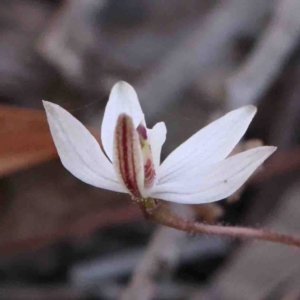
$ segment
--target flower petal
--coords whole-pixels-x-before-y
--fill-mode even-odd
[[[139,137],[139,136],[134,126],[132,118],[126,114],[121,114],[118,118],[115,130],[114,137],[114,152],[113,163],[120,180],[124,185],[134,199],[137,200],[141,199],[144,195],[144,168]]]
[[[58,105],[43,100],[43,102],[47,115],[48,121],[53,139],[62,163],[67,170],[71,172],[74,176],[83,181],[94,186],[110,190],[121,192],[127,192],[119,182],[112,164],[111,164],[102,151],[97,141],[85,127],[75,118],[68,112]]]
[[[181,181],[170,183],[161,184],[154,187],[151,195],[152,197],[169,201],[188,204],[196,204],[212,202],[226,198],[235,192],[250,176],[276,149],[276,147],[268,146],[252,149],[228,158],[227,159],[210,166],[202,170],[196,177],[190,178],[186,181]]]
[[[114,131],[116,126],[117,120],[120,114],[125,113],[131,117],[133,121],[135,128],[144,120],[144,116],[136,93],[132,86],[122,80],[114,85],[111,91],[108,102],[106,106],[102,123],[101,132],[101,137],[103,146],[105,151],[107,155],[112,162],[113,156],[113,149]]]
[[[154,166],[157,173],[160,163],[161,150],[166,138],[166,136],[167,130],[164,122],[159,122],[151,129],[147,129],[148,139],[151,147],[153,160]]]
[[[233,111],[203,128],[172,152],[162,164],[158,174],[158,181],[162,183],[171,182],[175,179],[182,178],[194,168],[199,169],[207,166],[211,164],[222,160],[227,157],[244,134],[248,127],[256,112],[256,108],[253,106],[245,106],[241,108]]]

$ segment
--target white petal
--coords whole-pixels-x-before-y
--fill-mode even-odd
[[[153,161],[156,172],[158,171],[158,168],[160,164],[161,149],[166,139],[166,136],[167,130],[164,122],[159,122],[151,129],[147,129],[147,133],[152,152]]]
[[[110,190],[121,192],[125,192],[125,190],[118,180],[113,166],[105,156],[96,140],[86,128],[75,118],[68,112],[59,106],[49,102],[43,101],[47,116],[48,121],[53,139],[62,163],[67,170],[71,172],[74,176],[83,181],[94,186]]]
[[[256,112],[256,108],[252,106],[244,106],[242,108],[232,111],[221,118],[208,125],[194,135],[172,152],[162,164],[159,171],[158,177],[158,181],[162,183],[170,182],[178,178],[182,178],[194,168],[198,169],[203,168],[209,165],[222,160],[227,157],[244,134],[248,127]]]
[[[152,197],[169,201],[188,204],[196,204],[212,202],[226,198],[235,192],[250,176],[276,149],[276,147],[266,146],[252,149],[228,158],[205,169],[197,176],[186,181],[180,181],[172,183],[167,183],[155,186],[151,195]]]
[[[107,155],[112,162],[113,156],[113,149],[114,131],[116,126],[117,120],[120,114],[125,113],[130,116],[133,120],[135,127],[136,127],[144,120],[144,116],[136,93],[132,86],[122,80],[114,85],[110,94],[108,102],[106,106],[102,123],[101,131],[101,135],[102,143]]]

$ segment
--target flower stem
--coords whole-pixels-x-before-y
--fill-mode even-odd
[[[242,227],[227,226],[217,225],[212,225],[189,221],[182,218],[174,214],[164,205],[160,203],[157,207],[150,211],[148,209],[148,214],[147,218],[153,221],[169,227],[190,233],[223,236],[238,238],[247,238],[258,239],[278,243],[300,247],[300,237],[289,235],[281,234],[274,232],[262,229],[258,229]]]

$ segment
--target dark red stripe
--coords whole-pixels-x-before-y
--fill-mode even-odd
[[[156,175],[155,170],[153,164],[153,162],[149,159],[148,159],[144,167],[144,178],[145,186],[147,187],[151,187],[154,181]]]
[[[120,172],[125,185],[129,191],[134,197],[139,198],[141,197],[137,183],[134,155],[135,155],[134,150],[134,142],[133,137],[134,139],[133,133],[134,127],[128,122],[133,122],[129,117],[125,115],[121,115],[118,122],[121,126],[121,135],[117,139],[118,154],[119,156]],[[132,171],[131,173],[130,167],[132,167]]]

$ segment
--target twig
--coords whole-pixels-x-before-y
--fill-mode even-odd
[[[181,232],[172,230],[172,229],[165,227],[160,227],[155,233],[143,257],[135,270],[130,283],[123,293],[120,299],[123,300],[148,300],[152,299],[157,289],[156,284],[157,279],[161,277],[162,273],[169,272],[173,269],[177,262],[182,249],[185,244],[186,235]],[[185,209],[185,215],[187,212],[191,218],[192,212],[190,208],[181,206],[181,209]]]
[[[279,299],[282,300],[299,300],[300,294],[299,288],[295,288],[290,291],[285,294],[287,295],[285,295],[281,298]]]
[[[299,287],[298,289],[299,283],[299,266],[295,265],[297,266],[293,268],[287,272],[284,272],[282,278],[276,283],[274,285],[266,294],[259,298],[259,300],[299,300],[300,292]]]
[[[291,173],[300,169],[300,148],[294,148],[293,150],[275,153],[274,157],[270,158],[270,160],[265,164],[266,166],[265,168],[253,176],[249,181],[253,184],[258,184],[264,182],[277,176],[281,176],[285,175],[286,176]]]
[[[94,44],[94,40],[93,31],[90,24],[91,22],[91,13],[99,9],[99,11],[104,7],[106,0],[67,0],[55,16],[51,25],[44,34],[38,45],[39,52],[48,60],[57,67],[62,74],[69,80],[74,80],[77,84],[81,83],[85,69],[83,62],[83,58],[88,54],[86,53]]]
[[[215,225],[209,225],[201,223],[193,222],[184,219],[174,214],[167,209],[165,205],[160,204],[149,213],[149,219],[150,219],[163,225],[183,231],[195,234],[202,234],[222,236],[237,238],[248,238],[257,239],[294,246],[300,247],[300,237],[289,235],[281,234],[274,232],[262,229],[247,228],[243,227],[238,227]]]
[[[277,112],[273,122],[274,122],[273,128],[270,132],[270,136],[269,139],[271,143],[277,145],[279,149],[290,149],[298,144],[297,140],[297,136],[295,134],[299,129],[299,125],[300,103],[299,99],[300,89],[299,83],[300,77],[300,60],[297,56],[296,62],[293,62],[291,69],[291,71],[287,70],[292,75],[285,74],[285,79],[283,79],[283,93],[281,101],[278,104]]]
[[[196,239],[192,238],[190,239],[188,234],[164,226],[160,226],[154,234],[148,245],[140,247],[131,247],[126,250],[122,249],[115,253],[107,253],[106,255],[88,261],[75,263],[70,270],[70,281],[72,285],[77,286],[86,286],[86,285],[98,287],[100,282],[112,281],[116,278],[127,276],[133,270],[133,277],[142,264],[148,253],[147,246],[152,247],[154,240],[155,242],[159,231],[163,228],[170,233],[170,237],[166,237],[166,241],[162,242],[161,246],[170,245],[171,253],[166,252],[168,248],[159,247],[156,241],[156,251],[158,254],[157,258],[152,256],[155,267],[148,264],[147,265],[151,270],[158,270],[151,274],[157,275],[152,278],[152,286],[159,285],[159,296],[161,296],[161,290],[167,280],[160,284],[165,277],[169,277],[176,267],[179,255],[180,253],[180,263],[187,264],[191,263],[196,260],[205,262],[207,258],[212,256],[223,257],[227,254],[232,242],[216,236],[208,239],[204,236],[200,236]],[[174,252],[175,243],[174,239],[180,243]],[[150,274],[148,271],[144,273],[139,273],[144,277]],[[156,268],[158,261],[162,262],[157,269]],[[128,285],[133,285],[133,278]],[[182,236],[177,239],[174,235]],[[159,271],[164,275],[160,276]],[[144,290],[148,290],[147,285]]]
[[[154,67],[153,71],[137,88],[138,94],[149,117],[152,118],[160,112],[179,96],[189,85],[202,76],[206,76],[209,70],[214,69],[223,60],[227,58],[234,44],[237,35],[251,31],[259,25],[272,6],[274,0],[232,0],[230,1],[223,1],[214,8],[190,35],[185,39],[187,40],[182,43],[169,54],[164,59],[158,66]]]
[[[58,286],[54,285],[42,287],[40,286],[28,286],[20,287],[19,285],[13,286],[15,285],[2,285],[0,289],[0,298],[8,300],[31,300],[36,299],[51,300],[55,299],[66,300],[78,300],[83,299],[87,296],[86,292],[77,288],[70,287],[66,286]]]
[[[276,8],[275,14],[272,21],[267,29],[264,33],[255,49],[245,63],[234,75],[227,80],[227,88],[228,103],[231,109],[250,103],[255,103],[269,87],[274,82],[287,59],[294,50],[299,40],[300,30],[300,20],[299,16],[300,10],[300,2],[297,0],[280,0],[279,4]]]
[[[20,252],[37,250],[37,249],[55,242],[61,238],[69,236],[75,236],[87,234],[98,228],[113,225],[120,224],[141,218],[142,217],[138,209],[130,203],[129,205],[118,209],[112,208],[108,208],[99,212],[89,213],[84,216],[77,221],[70,225],[62,227],[59,231],[53,231],[46,234],[38,235],[31,238],[21,239],[0,243],[0,251],[1,255],[14,255]]]
[[[278,245],[271,243],[251,242],[243,244],[234,251],[229,260],[216,274],[211,280],[211,284],[208,291],[217,297],[208,297],[204,299],[245,300],[262,299],[279,283],[286,277],[288,284],[292,283],[290,279],[297,280],[299,276],[300,265],[299,264],[300,253],[299,248],[289,247],[278,247]],[[263,218],[256,215],[255,222],[263,222],[263,227],[273,228],[287,232],[298,232],[299,226],[299,178],[292,186],[290,182],[285,192],[284,196],[280,195],[280,205],[275,209],[269,209],[269,215],[264,214]],[[264,207],[266,199],[260,198],[260,202]],[[295,282],[295,286],[299,287],[299,282]],[[273,190],[276,184],[273,183]],[[194,299],[203,299],[200,297]],[[279,185],[281,189],[284,187]],[[278,292],[274,294],[278,296]]]

